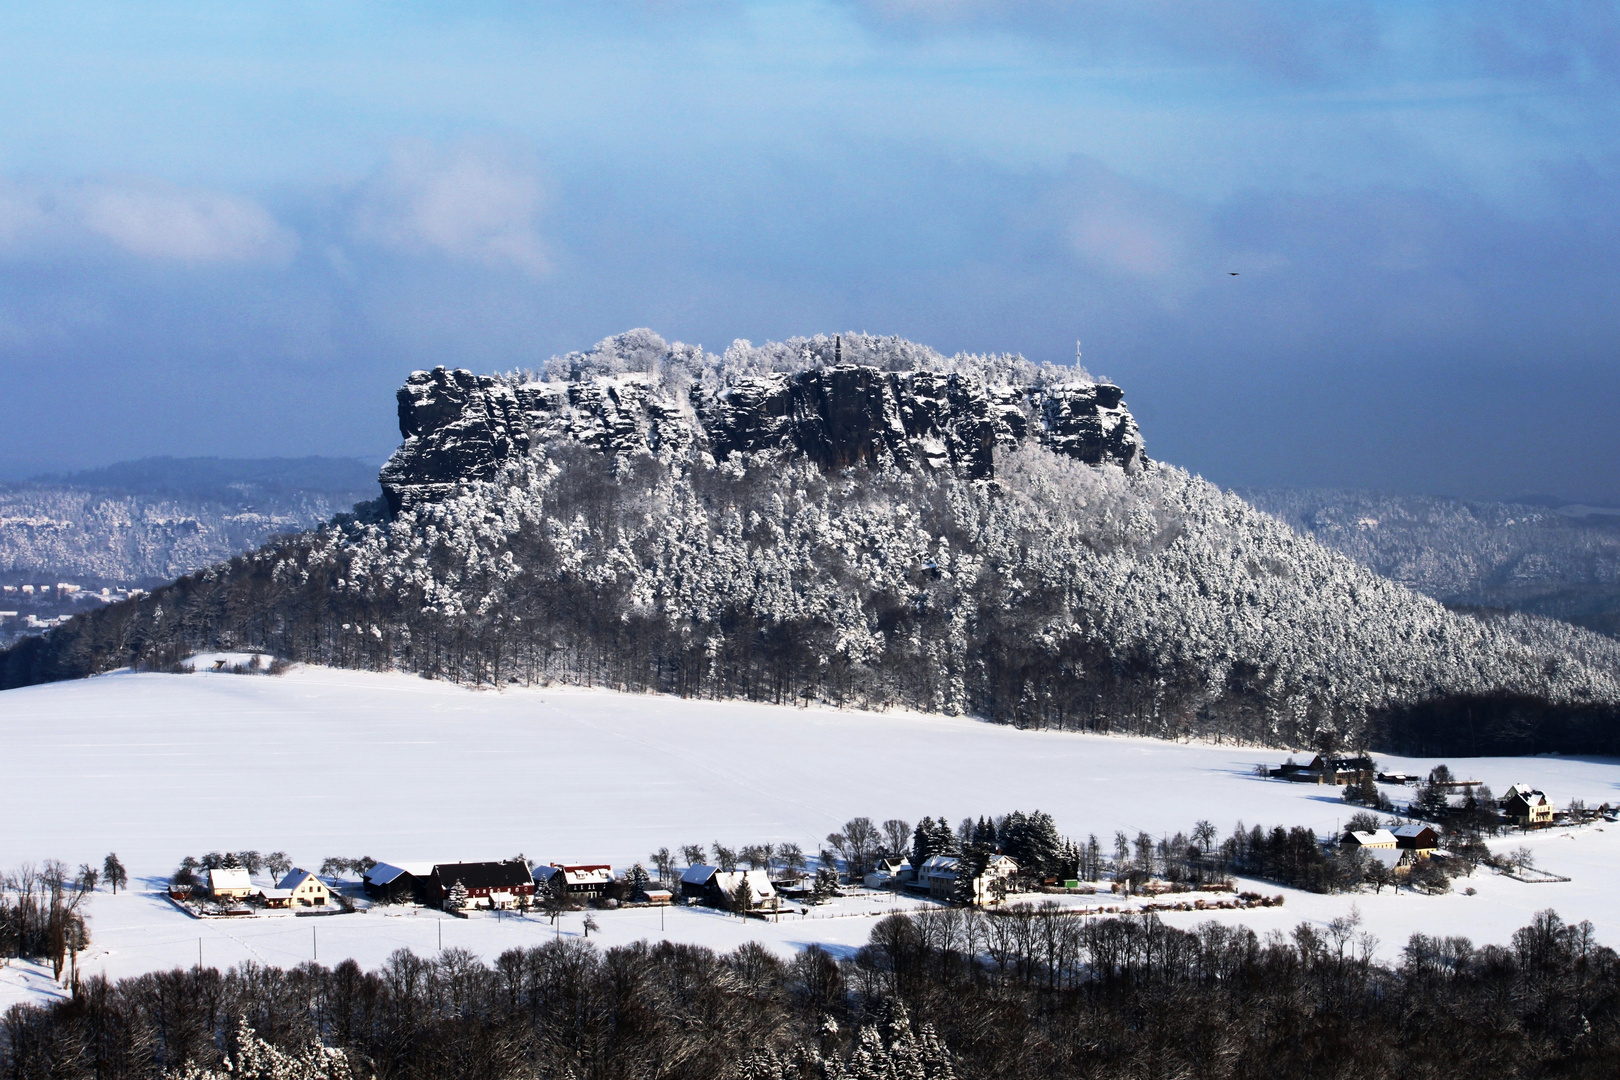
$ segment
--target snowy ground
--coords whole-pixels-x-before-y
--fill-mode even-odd
[[[130,895],[98,895],[91,906],[93,945],[84,967],[118,976],[197,960],[221,967],[248,959],[281,965],[349,956],[373,966],[397,948],[467,947],[486,955],[557,932],[542,920],[439,920],[435,912],[200,922],[149,893],[183,856],[215,850],[282,850],[307,867],[333,855],[368,855],[384,861],[449,861],[526,856],[537,861],[608,861],[623,867],[663,845],[797,841],[808,850],[849,817],[974,816],[1040,808],[1071,836],[1175,832],[1207,817],[1227,833],[1235,822],[1310,826],[1326,836],[1347,816],[1337,791],[1256,778],[1254,764],[1282,760],[1277,751],[1009,729],[960,718],[797,709],[560,689],[476,692],[410,677],[300,668],[285,676],[120,674],[0,693],[0,868],[55,857],[76,866],[117,850],[135,880]],[[1345,914],[1354,902],[1389,956],[1416,930],[1500,942],[1542,907],[1594,921],[1602,938],[1620,945],[1611,914],[1620,884],[1620,826],[1546,832],[1496,843],[1535,848],[1540,866],[1571,877],[1570,883],[1532,885],[1481,873],[1449,896],[1315,896],[1264,884],[1256,889],[1288,896],[1283,908],[1220,914],[1264,930]],[[873,918],[897,902],[861,896],[771,925],[692,910],[642,911],[595,912],[604,945],[664,934],[725,949],[752,937],[786,951],[812,941],[849,949],[864,942]],[[1620,763],[1607,758],[1451,759],[1453,770],[1502,790],[1519,779],[1542,787],[1557,801],[1620,802]],[[49,992],[50,980],[15,964],[0,972],[0,1003]],[[1423,773],[1433,761],[1382,757],[1385,768]],[[1212,915],[1173,914],[1166,920],[1189,925]],[[579,934],[581,915],[571,915],[562,932]]]

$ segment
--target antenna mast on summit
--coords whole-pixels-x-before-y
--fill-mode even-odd
[[[835,365],[841,364],[841,335],[835,335]]]
[[[1076,340],[1075,357],[1075,366],[1079,368],[1081,361],[1081,343],[1079,339]]]

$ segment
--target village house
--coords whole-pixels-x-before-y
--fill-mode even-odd
[[[714,866],[700,864],[689,868],[683,873],[680,884],[680,894],[682,898],[717,907],[730,908],[740,882],[747,881],[749,888],[752,908],[775,907],[780,903],[777,892],[765,870],[745,870],[723,871]]]
[[[682,874],[679,884],[679,894],[682,899],[704,901],[711,897],[711,886],[714,875],[719,872],[718,867],[705,864],[697,864],[688,867]]]
[[[314,874],[301,868],[294,868],[277,883],[277,890],[285,892],[289,907],[326,906],[331,902],[331,889]]]
[[[423,892],[429,902],[442,907],[452,887],[459,883],[466,892],[467,905],[472,908],[509,909],[533,897],[535,889],[534,877],[525,862],[519,860],[512,861],[435,864],[423,884]]]
[[[1365,755],[1351,756],[1327,756],[1318,754],[1304,770],[1305,778],[1312,779],[1317,783],[1344,786],[1360,782],[1364,779],[1374,779],[1375,770],[1372,760]]]
[[[373,900],[383,903],[425,902],[424,882],[432,875],[433,864],[412,862],[399,864],[376,863],[365,872],[362,883],[366,895]]]
[[[908,859],[879,858],[871,871],[864,876],[865,887],[873,889],[897,888],[906,882],[916,878]]]
[[[545,868],[537,868],[535,877],[539,878],[541,869],[562,874],[565,891],[571,900],[581,902],[598,899],[604,894],[613,881],[611,866],[606,864],[552,864]],[[547,873],[545,878],[549,881],[551,874]]]
[[[208,870],[208,888],[211,895],[215,900],[245,899],[255,891],[247,870],[239,868],[217,868]]]
[[[1395,870],[1407,857],[1407,853],[1400,850],[1397,838],[1390,829],[1381,828],[1370,831],[1348,831],[1341,840],[1341,845],[1348,851],[1359,851],[1366,861],[1380,863],[1389,870]]]
[[[928,858],[917,868],[914,888],[927,891],[930,896],[939,899],[949,899],[955,895],[959,861],[955,856],[936,855]],[[973,883],[973,904],[983,904],[995,897],[997,883],[1011,879],[1018,871],[1016,860],[998,853],[989,860],[984,871]]]
[[[1398,848],[1411,854],[1412,861],[1426,859],[1433,855],[1438,847],[1439,836],[1436,830],[1430,825],[1419,823],[1409,823],[1392,830]]]
[[[1372,831],[1348,831],[1342,841],[1345,846],[1366,849],[1396,849],[1399,845],[1396,835],[1388,829],[1382,828]]]
[[[1533,828],[1549,826],[1553,823],[1554,808],[1552,803],[1543,792],[1522,783],[1516,783],[1511,787],[1501,803],[1503,813],[1513,825],[1522,828]]]

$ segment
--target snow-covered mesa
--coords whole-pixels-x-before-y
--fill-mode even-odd
[[[377,965],[394,950],[465,946],[487,957],[558,932],[541,917],[444,921],[430,910],[392,909],[321,919],[193,920],[153,892],[184,855],[217,850],[282,850],[308,868],[331,856],[440,861],[526,857],[538,862],[606,861],[623,868],[665,845],[794,841],[810,849],[850,817],[973,816],[1039,808],[1053,814],[1064,834],[1110,842],[1115,830],[1173,833],[1207,817],[1227,833],[1236,822],[1309,826],[1325,837],[1349,816],[1337,789],[1260,779],[1253,766],[1282,760],[1281,750],[1016,729],[958,717],[795,708],[558,688],[474,691],[409,676],[300,667],[281,677],[212,673],[202,664],[195,675],[121,674],[0,692],[0,868],[52,858],[98,866],[108,850],[118,852],[133,879],[128,894],[98,893],[89,908],[93,944],[80,969],[117,976],[202,960],[222,967],[248,960],[285,966],[312,958]],[[1387,958],[1416,930],[1500,943],[1544,907],[1594,922],[1603,941],[1620,945],[1611,914],[1620,879],[1620,826],[1599,827],[1493,840],[1503,847],[1532,846],[1539,865],[1573,880],[1528,885],[1482,870],[1445,897],[1395,893],[1317,896],[1261,882],[1254,889],[1287,897],[1283,907],[1218,914],[1265,930],[1342,916],[1355,904]],[[854,896],[778,923],[744,921],[699,909],[596,911],[603,945],[661,936],[730,948],[752,937],[785,952],[815,941],[840,949],[864,944],[875,914],[896,905],[892,897]],[[1453,771],[1503,790],[1516,781],[1532,782],[1558,801],[1619,802],[1620,761],[1539,757],[1450,760]],[[57,991],[37,969],[17,964],[0,971],[0,1003]],[[1382,757],[1385,768],[1421,773],[1434,761]],[[1163,916],[1181,926],[1217,916],[1188,913]],[[564,917],[561,933],[580,934],[582,915]]]

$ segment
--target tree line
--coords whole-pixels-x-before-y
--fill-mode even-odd
[[[813,945],[786,960],[752,941],[727,954],[692,945],[647,941],[603,950],[572,936],[504,952],[490,963],[457,948],[426,957],[400,949],[375,971],[354,964],[178,969],[119,980],[85,979],[68,1001],[13,1005],[0,1020],[0,1074],[20,1080],[131,1080],[174,1076],[443,1078],[530,1077],[784,1080],[1183,1077],[1212,1080],[1509,1076],[1601,1076],[1620,1071],[1620,964],[1587,923],[1569,925],[1547,910],[1502,945],[1476,946],[1466,938],[1412,935],[1394,964],[1375,959],[1376,943],[1353,916],[1266,934],[1212,922],[1181,930],[1154,918],[1087,918],[1052,907],[1020,906],[992,913],[954,907],[889,916],[874,925],[867,944],[842,958]]]

